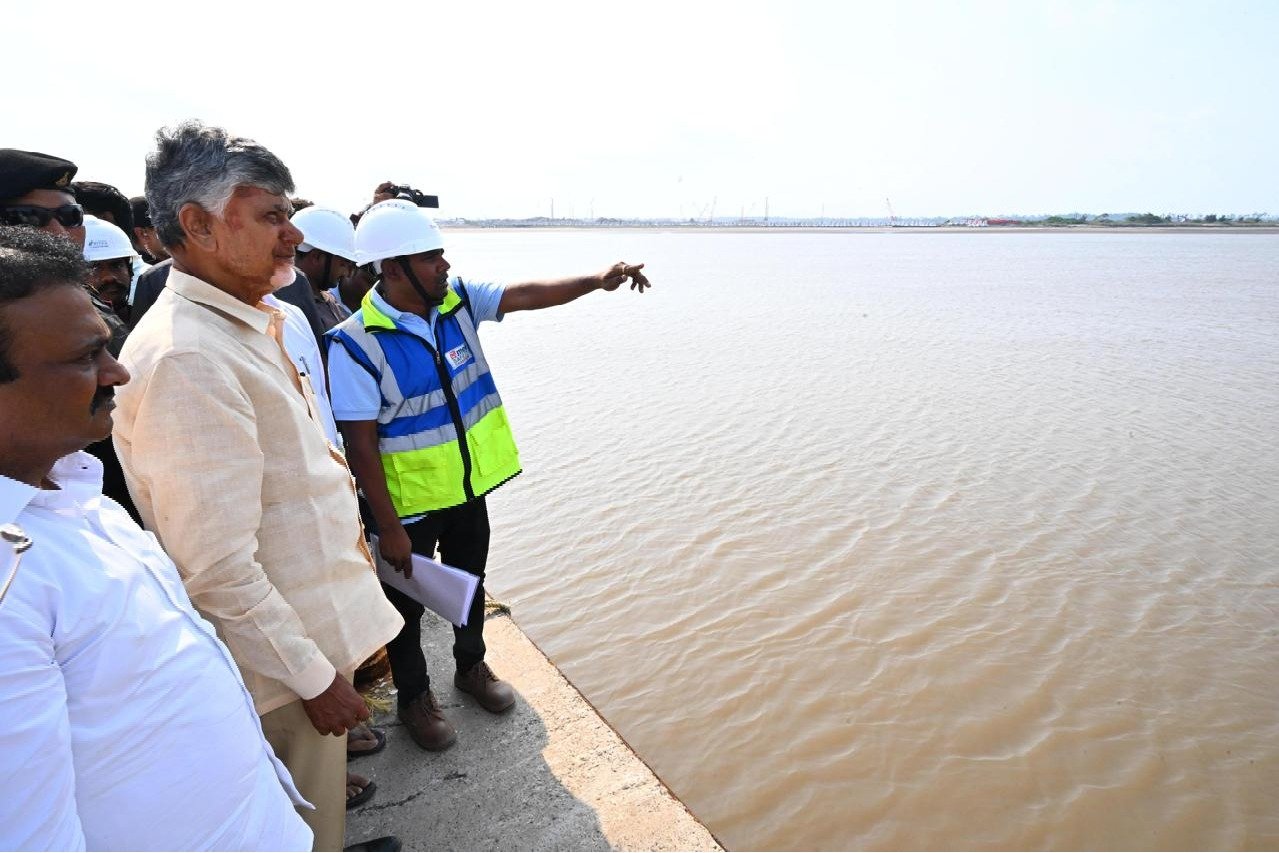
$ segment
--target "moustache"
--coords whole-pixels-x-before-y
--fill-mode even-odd
[[[114,400],[115,392],[115,388],[109,386],[100,389],[96,392],[91,402],[90,414],[96,414],[102,406]]]

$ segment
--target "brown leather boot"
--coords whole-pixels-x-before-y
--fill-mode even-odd
[[[399,708],[398,715],[412,738],[421,748],[432,751],[441,751],[451,746],[456,740],[456,732],[444,716],[437,700],[429,689],[407,705]]]
[[[473,666],[465,673],[456,673],[454,683],[456,688],[474,697],[485,710],[495,714],[505,712],[515,705],[515,695],[513,689],[507,684],[497,678],[485,662],[481,661]]]

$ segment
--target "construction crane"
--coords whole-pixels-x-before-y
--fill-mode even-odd
[[[697,216],[698,219],[708,224],[712,222],[714,218],[717,201],[717,194],[709,203],[701,208]]]
[[[897,222],[897,218],[889,198],[885,198],[885,202],[889,216],[889,227],[896,226]]]

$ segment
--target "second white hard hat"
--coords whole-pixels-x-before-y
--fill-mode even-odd
[[[355,229],[347,216],[332,209],[311,206],[300,211],[291,216],[291,222],[303,233],[303,243],[298,247],[302,252],[315,248],[354,261],[356,257],[355,244]]]
[[[87,214],[84,218],[85,238],[83,250],[84,259],[90,262],[123,258],[132,258],[137,254],[123,230],[109,222]]]
[[[362,265],[391,258],[410,255],[442,249],[444,245],[441,232],[432,219],[413,203],[407,200],[393,199],[373,205],[361,219],[355,230],[356,263]]]

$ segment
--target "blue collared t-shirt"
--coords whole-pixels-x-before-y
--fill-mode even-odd
[[[329,391],[334,417],[337,421],[367,421],[376,419],[381,409],[381,394],[376,380],[362,367],[355,362],[343,346],[330,344],[328,352]],[[498,312],[505,285],[491,283],[477,283],[466,281],[464,285],[473,318],[477,326],[484,321],[500,321],[504,316]],[[435,346],[434,325],[439,313],[433,310],[428,319],[392,308],[376,289],[370,292],[373,305],[408,331]],[[457,281],[452,279],[450,285],[456,287]]]

